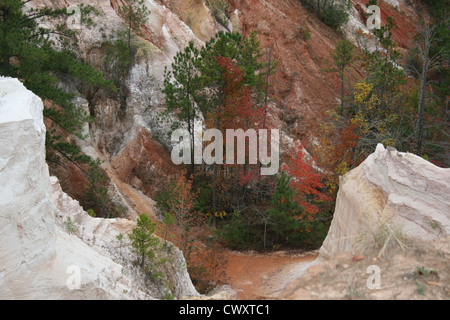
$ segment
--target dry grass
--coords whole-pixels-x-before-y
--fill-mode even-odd
[[[408,240],[403,235],[402,228],[390,222],[380,220],[378,227],[373,230],[375,231],[366,231],[358,237],[355,247],[359,249],[359,252],[367,256],[371,256],[380,259],[386,258],[399,251],[399,250],[404,251],[410,248]]]
[[[315,267],[321,272],[309,272],[292,283],[279,298],[296,300],[311,299],[328,300],[332,299],[405,300],[448,300],[450,296],[450,283],[448,263],[450,252],[448,237],[429,242],[414,240],[405,240],[398,235],[393,226],[380,226],[380,230],[370,235],[377,238],[378,243],[372,239],[371,246],[362,259],[354,260],[351,253],[344,254]],[[370,272],[372,266],[377,266],[379,271],[380,288],[372,288],[368,286],[369,277],[376,273]],[[375,255],[368,255],[369,251]]]

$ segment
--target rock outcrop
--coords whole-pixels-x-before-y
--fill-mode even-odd
[[[399,152],[393,148],[385,148],[380,143],[374,152],[359,166],[341,177],[334,216],[327,236],[319,252],[319,257],[308,265],[299,265],[297,269],[298,278],[290,283],[280,295],[281,299],[448,299],[448,286],[450,279],[448,260],[450,256],[450,169],[443,169],[413,154]]]
[[[390,228],[393,238],[396,232],[406,238],[424,240],[433,240],[450,234],[450,169],[440,168],[425,160],[413,154],[399,152],[389,146],[386,150],[380,143],[374,152],[358,167],[341,177],[334,216],[329,232],[320,250],[320,256],[326,258],[333,257],[345,252],[353,251],[364,245],[366,237],[375,236],[385,228]]]
[[[0,236],[2,244],[0,248],[0,259],[1,263],[0,276],[0,296],[8,294],[9,289],[14,289],[7,284],[14,279],[20,279],[19,275],[21,271],[33,269],[49,260],[55,253],[55,235],[53,231],[55,220],[55,207],[51,200],[51,191],[47,165],[45,161],[45,127],[43,123],[43,103],[37,96],[26,90],[18,80],[0,77],[0,143],[1,147],[0,160]]]
[[[133,267],[131,254],[126,242],[120,244],[116,237],[120,234],[126,235],[135,226],[135,222],[125,219],[104,219],[91,217],[80,207],[78,203],[62,191],[56,178],[50,177],[45,159],[45,129],[42,116],[43,104],[39,98],[29,91],[16,79],[1,77],[0,82],[0,143],[2,150],[0,157],[0,238],[2,245],[0,249],[0,299],[156,299],[161,290],[158,286],[145,285],[137,270]],[[183,254],[174,247],[165,268],[166,275],[172,293],[175,297],[198,296],[186,270]]]

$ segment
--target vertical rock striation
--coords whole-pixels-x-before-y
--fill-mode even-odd
[[[15,279],[21,270],[31,269],[47,261],[55,252],[54,216],[55,208],[51,200],[49,173],[45,158],[45,128],[43,122],[43,102],[31,92],[25,89],[18,79],[0,77],[0,144],[1,148],[0,157],[0,236],[2,245],[0,247],[0,286],[8,279]]]
[[[148,285],[132,266],[133,257],[127,248],[122,248],[115,236],[121,233],[125,235],[131,231],[135,225],[133,221],[125,219],[110,219],[92,218],[82,209],[78,202],[64,193],[55,177],[50,177],[45,160],[45,129],[42,116],[43,104],[41,100],[26,88],[16,79],[1,77],[0,82],[0,220],[0,299],[152,299],[160,294],[160,289],[157,284]],[[173,271],[167,274],[168,281],[175,297],[198,296],[186,270],[184,258],[180,250],[175,250],[167,263],[172,267]],[[73,229],[69,231],[64,224],[69,218],[73,223]]]
[[[361,236],[366,233],[376,233],[378,228],[386,223],[399,229],[403,237],[421,240],[431,240],[450,235],[450,169],[441,168],[413,154],[400,152],[391,147],[385,148],[380,143],[374,152],[358,167],[352,170],[341,178],[334,216],[329,232],[320,250],[320,256],[327,258],[333,257],[345,252],[351,251],[358,247]]]

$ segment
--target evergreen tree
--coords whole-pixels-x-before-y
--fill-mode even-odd
[[[418,155],[426,154],[431,155],[435,158],[445,159],[446,143],[448,147],[448,137],[445,133],[446,121],[446,98],[449,92],[449,71],[448,64],[450,53],[450,32],[448,14],[449,0],[442,1],[426,1],[427,5],[416,6],[417,13],[421,17],[417,32],[410,48],[407,67],[412,75],[418,78],[418,103],[415,131],[416,146],[415,151]]]
[[[327,25],[337,30],[348,21],[349,17],[349,8],[351,8],[351,1],[347,0],[299,0],[301,2],[312,10],[316,12],[318,17]]]
[[[127,42],[130,55],[131,57],[131,32],[133,31],[140,36],[140,29],[145,23],[150,13],[150,12],[146,6],[144,0],[124,0],[123,6],[119,7],[119,14],[125,19],[128,33]]]
[[[156,227],[156,223],[153,223],[149,217],[145,214],[141,214],[137,220],[136,226],[129,235],[131,241],[131,245],[135,252],[138,256],[140,261],[139,262],[142,268],[145,264],[145,262],[154,258],[153,248],[159,244],[159,240],[153,235]]]
[[[324,23],[337,30],[346,23],[349,19],[349,11],[348,11],[351,6],[351,2],[347,0],[325,0],[322,4],[322,10],[318,13],[320,18]]]
[[[418,73],[420,80],[419,98],[417,124],[417,155],[421,156],[423,151],[423,146],[424,116],[426,101],[426,89],[428,80],[428,73],[437,66],[436,62],[439,57],[440,51],[434,56],[430,56],[433,43],[437,34],[437,30],[436,26],[431,24],[430,21],[424,21],[420,27],[415,39],[417,44],[422,67]]]
[[[261,99],[265,91],[266,69],[269,65],[269,72],[273,72],[276,66],[276,62],[267,63],[260,60],[263,55],[257,36],[257,32],[252,32],[248,38],[244,38],[240,33],[234,33],[219,31],[216,35],[209,40],[200,50],[201,60],[200,58],[198,67],[202,78],[203,87],[207,89],[207,97],[203,111],[205,112],[217,109],[218,102],[223,100],[223,91],[224,81],[222,77],[221,69],[217,61],[217,57],[221,57],[229,59],[236,62],[237,66],[244,74],[243,85],[247,86],[251,91],[254,97]]]
[[[396,98],[401,92],[399,89],[401,85],[405,84],[406,80],[406,76],[403,70],[399,66],[400,53],[397,45],[392,39],[393,31],[395,27],[393,18],[388,16],[386,24],[377,29],[372,29],[376,40],[376,48],[373,52],[365,51],[365,57],[367,64],[367,71],[368,73],[367,82],[373,85],[374,92],[379,99],[379,110],[382,114],[388,112],[387,109],[393,105]]]
[[[332,53],[332,56],[335,64],[338,68],[339,74],[341,78],[341,105],[339,113],[342,115],[344,111],[344,80],[345,70],[352,62],[354,56],[353,51],[353,47],[352,43],[345,39],[340,41],[339,41],[335,49]]]
[[[89,86],[93,88],[106,88],[114,90],[112,83],[104,78],[102,73],[98,72],[80,58],[73,52],[63,47],[60,51],[53,49],[56,42],[63,44],[74,38],[74,32],[65,29],[63,25],[59,25],[54,29],[46,28],[39,25],[38,21],[44,19],[55,21],[59,18],[69,17],[66,9],[53,9],[47,7],[25,10],[24,5],[30,1],[12,0],[2,0],[0,4],[0,75],[20,78],[27,88],[46,101],[43,115],[52,122],[48,129],[46,138],[47,154],[47,161],[58,162],[61,157],[73,162],[89,162],[90,158],[82,154],[80,149],[76,145],[62,141],[62,135],[64,131],[83,139],[82,130],[84,124],[92,119],[86,112],[72,103],[73,94],[58,87],[60,79],[72,80],[76,84]]]
[[[268,212],[272,223],[271,227],[275,235],[277,243],[288,237],[290,233],[298,231],[299,225],[299,220],[295,218],[300,216],[303,210],[298,204],[295,199],[295,192],[290,185],[290,177],[283,170],[278,178],[277,183],[273,196],[272,194],[271,206]]]
[[[132,56],[126,42],[121,39],[114,40],[116,41],[106,43],[105,57],[103,65],[103,69],[108,78],[112,80],[117,90],[117,95],[120,101],[121,110],[123,113],[126,109],[127,103],[127,79],[132,62]]]
[[[195,166],[194,159],[195,135],[195,122],[199,119],[200,111],[196,103],[199,96],[199,91],[201,87],[200,82],[200,76],[196,66],[199,58],[199,50],[195,47],[193,42],[191,42],[183,51],[179,51],[175,56],[171,71],[165,70],[164,79],[164,89],[161,91],[165,94],[167,109],[168,112],[175,113],[178,120],[175,124],[178,128],[181,124],[185,124],[190,134],[191,158],[191,163],[187,172],[188,176],[193,175]]]

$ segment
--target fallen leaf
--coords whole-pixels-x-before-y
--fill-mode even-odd
[[[440,283],[431,281],[427,281],[427,284],[433,286],[439,286],[440,288],[441,284]]]
[[[353,256],[352,260],[353,262],[360,261],[365,259],[365,257],[359,254],[357,254]]]

